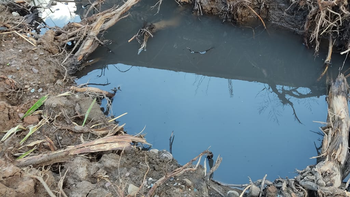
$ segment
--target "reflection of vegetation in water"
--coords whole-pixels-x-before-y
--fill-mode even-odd
[[[279,124],[279,121],[278,116],[279,118],[282,114],[280,110],[280,107],[283,106],[279,100],[276,94],[271,94],[272,92],[269,87],[266,87],[266,84],[265,86],[256,96],[256,97],[259,96],[266,98],[262,100],[260,107],[258,108],[259,112],[259,114],[265,113],[266,110],[269,109],[269,118],[270,118],[278,124]]]
[[[206,76],[198,75],[196,75],[195,80],[193,83],[193,85],[196,85],[196,87],[195,93],[196,95],[200,86],[203,82],[205,80]],[[228,81],[228,86],[229,94],[232,99],[233,96],[233,90],[232,79],[227,79]],[[211,77],[207,77],[208,79],[206,90],[206,94],[208,94],[209,85],[211,80]]]
[[[232,79],[228,79],[228,84],[229,94],[232,99],[233,96],[233,92]]]
[[[259,108],[259,114],[263,113],[270,108],[269,113],[269,117],[273,119],[278,125],[279,123],[278,117],[282,116],[281,109],[283,109],[285,105],[290,106],[293,112],[294,118],[301,124],[302,124],[301,120],[300,120],[294,107],[294,103],[292,101],[293,97],[295,100],[296,98],[298,103],[303,103],[305,107],[311,111],[310,99],[304,99],[311,97],[313,93],[310,89],[293,87],[284,86],[280,86],[273,83],[268,83],[269,87],[265,86],[256,96],[263,96],[265,99],[261,102],[261,106]]]
[[[193,83],[193,85],[196,85],[195,96],[197,93],[199,88],[205,79],[205,78],[209,78],[208,79],[206,90],[206,95],[208,92],[209,86],[210,80],[211,82],[211,77],[207,77],[202,75],[196,75],[195,79]]]

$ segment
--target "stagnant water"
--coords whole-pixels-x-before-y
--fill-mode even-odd
[[[129,17],[118,22],[115,26],[104,33],[103,37],[114,42],[106,48],[102,46],[90,57],[97,62],[79,73],[78,84],[89,82],[102,85],[92,85],[108,91],[115,87],[121,87],[114,99],[111,114],[116,116],[128,112],[126,116],[119,119],[120,123],[126,123],[125,130],[130,134],[137,134],[146,126],[145,132],[147,141],[152,144],[153,148],[169,150],[169,137],[174,131],[173,155],[182,165],[209,147],[216,157],[221,154],[223,161],[213,178],[228,183],[248,183],[248,176],[254,180],[262,178],[266,173],[271,181],[279,177],[295,177],[295,169],[302,169],[317,162],[309,157],[318,155],[314,147],[319,145],[322,137],[316,133],[321,125],[312,121],[325,121],[327,114],[326,91],[324,79],[317,83],[322,67],[325,55],[322,51],[316,59],[312,51],[303,46],[300,37],[284,31],[271,28],[267,31],[260,27],[238,27],[221,21],[215,17],[199,16],[192,15],[189,7],[179,8],[175,2],[163,3],[159,13],[155,15],[157,9],[151,10],[147,1],[142,1],[133,8]],[[158,32],[148,42],[147,50],[137,54],[140,45],[135,41],[127,42],[145,22],[155,22],[179,18],[179,23],[174,27],[164,29]],[[342,65],[343,57],[333,57],[333,68]],[[77,3],[77,13],[81,14],[85,11]],[[204,54],[190,52],[203,51],[213,48]]]

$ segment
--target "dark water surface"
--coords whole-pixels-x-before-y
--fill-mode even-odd
[[[158,149],[169,149],[169,137],[173,130],[175,135],[173,147],[173,155],[183,165],[209,147],[216,157],[220,154],[224,160],[214,176],[215,179],[229,183],[248,183],[248,176],[254,180],[262,178],[266,173],[270,180],[280,177],[293,177],[296,169],[302,169],[317,162],[309,158],[317,155],[314,143],[319,146],[321,137],[313,132],[319,131],[320,124],[312,121],[325,121],[327,114],[327,104],[325,100],[326,89],[324,80],[316,81],[322,71],[323,58],[315,58],[312,50],[306,49],[299,36],[270,28],[268,33],[263,28],[237,27],[226,23],[222,24],[217,18],[192,16],[189,11],[178,9],[175,2],[162,5],[160,13],[154,16],[156,10],[150,10],[146,2],[140,2],[131,12],[129,17],[120,21],[117,25],[104,34],[104,38],[112,40],[114,44],[107,46],[114,52],[109,54],[107,48],[101,47],[90,57],[99,61],[80,72],[77,83],[109,83],[109,85],[96,87],[107,90],[120,86],[121,89],[114,98],[112,114],[116,116],[128,111],[127,115],[118,120],[122,123],[126,123],[125,129],[130,134],[138,134],[145,126],[146,140]],[[159,31],[149,40],[147,50],[137,55],[139,44],[135,41],[127,42],[142,25],[144,20],[152,22],[163,20],[170,20],[177,17],[181,18],[177,26]],[[188,47],[198,52],[214,47],[205,54],[191,53]],[[342,58],[336,57],[333,61],[333,65],[342,65]],[[319,57],[326,57],[323,52]]]

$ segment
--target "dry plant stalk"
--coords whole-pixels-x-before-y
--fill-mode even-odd
[[[107,91],[105,91],[95,87],[86,87],[78,88],[80,87],[71,86],[70,90],[77,92],[90,92],[95,93],[101,95],[103,95],[109,98],[110,98],[114,97],[115,93],[111,93]]]
[[[128,147],[131,147],[131,142],[137,142],[141,143],[148,144],[145,139],[140,138],[133,136],[125,134],[126,135],[114,136],[110,136],[94,140],[95,141],[88,142],[65,149],[66,150],[61,150],[35,156],[25,158],[17,160],[15,164],[20,167],[23,167],[31,165],[36,165],[45,163],[51,163],[62,162],[62,160],[70,156],[78,154],[82,154],[98,152],[113,150],[122,150]]]
[[[99,43],[97,39],[98,34],[101,32],[106,30],[112,26],[121,19],[125,17],[126,16],[121,16],[125,13],[135,4],[140,0],[128,0],[121,6],[117,8],[112,8],[95,15],[91,17],[87,18],[82,22],[91,21],[91,20],[96,21],[86,27],[88,28],[88,29],[83,36],[86,37],[79,49],[74,55],[74,59],[77,63],[84,59],[83,58],[87,56],[94,51],[97,47]],[[78,36],[80,32],[77,32]]]
[[[331,34],[329,37],[329,44],[327,57],[325,61],[325,68],[323,72],[321,74],[317,80],[318,81],[320,81],[322,78],[326,73],[328,69],[331,62],[331,58],[333,49],[333,40]]]
[[[345,21],[349,21],[350,13],[347,9],[348,5],[347,1],[337,0],[330,1],[318,0],[314,0],[312,1],[305,1],[310,10],[305,23],[304,27],[304,31],[307,35],[310,31],[310,42],[315,42],[315,54],[319,51],[321,36],[325,35],[328,36],[336,36],[341,38],[339,39],[343,39],[342,33],[347,34],[344,30],[348,24],[342,22]],[[310,26],[312,29],[310,30]]]

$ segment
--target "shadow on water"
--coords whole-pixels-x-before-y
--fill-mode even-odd
[[[225,159],[214,177],[224,182],[239,183],[247,182],[247,176],[257,180],[267,173],[270,179],[287,176],[292,177],[296,168],[301,169],[316,162],[308,158],[317,155],[314,144],[320,137],[311,131],[317,131],[320,125],[311,121],[325,121],[327,113],[325,78],[316,82],[322,71],[323,59],[314,57],[313,51],[305,48],[299,36],[280,30],[269,29],[269,35],[263,28],[239,27],[221,23],[218,18],[193,16],[190,12],[190,8],[179,8],[175,2],[163,4],[159,14],[155,15],[156,10],[151,10],[146,2],[140,2],[131,12],[129,17],[120,21],[111,29],[104,33],[103,37],[112,41],[112,45],[101,47],[91,56],[91,65],[79,72],[78,83],[84,83],[88,81],[95,83],[107,83],[101,89],[109,90],[116,86],[121,89],[113,101],[113,115],[129,112],[119,121],[127,123],[126,130],[131,134],[137,133],[146,125],[147,140],[157,149],[169,149],[168,140],[173,130],[176,137],[173,147],[173,154],[180,163],[184,163],[211,145],[211,150]],[[175,27],[164,29],[158,32],[149,40],[146,51],[137,54],[140,45],[135,41],[127,42],[145,22],[155,22],[180,17],[179,24]],[[335,57],[332,65],[342,65],[343,58]],[[79,15],[83,14],[83,10],[77,5]],[[334,67],[334,76],[339,71]],[[321,51],[320,57],[326,57]]]

